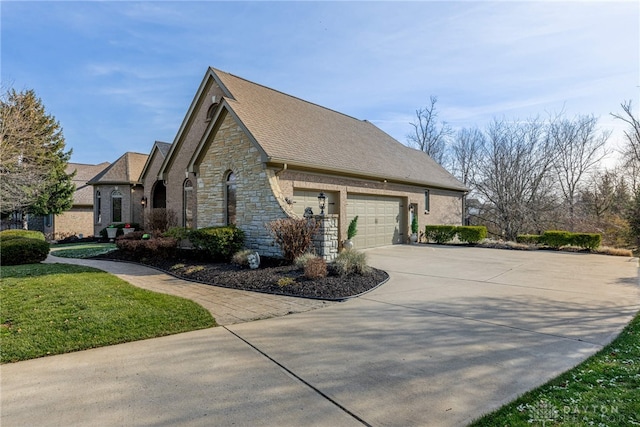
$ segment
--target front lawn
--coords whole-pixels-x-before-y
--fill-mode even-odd
[[[108,253],[117,249],[116,245],[113,243],[73,243],[71,244],[56,244],[51,246],[51,251],[56,257],[73,258],[89,258]]]
[[[575,368],[557,377],[546,384],[527,393],[496,411],[483,417],[471,424],[472,427],[514,426],[636,426],[640,425],[640,312],[613,342]]]
[[[6,363],[167,335],[215,326],[215,321],[208,311],[190,300],[152,292],[135,287],[110,274],[88,267],[60,264],[31,264],[16,266],[3,266],[0,281],[0,340],[2,344],[0,351],[0,363]]]

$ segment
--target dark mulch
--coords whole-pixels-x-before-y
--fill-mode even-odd
[[[326,278],[314,279],[305,278],[303,271],[289,265],[282,265],[282,260],[262,257],[260,268],[253,270],[226,263],[209,263],[205,261],[196,261],[185,258],[159,259],[146,259],[136,262],[159,269],[177,277],[202,283],[242,290],[253,291],[282,295],[332,300],[339,300],[354,296],[369,291],[388,279],[388,274],[384,271],[372,268],[371,273],[366,275],[357,275],[339,276],[329,264],[329,274]],[[118,250],[93,258],[126,261],[133,261],[124,253]],[[286,277],[294,279],[293,283],[282,286],[278,284],[279,280]]]

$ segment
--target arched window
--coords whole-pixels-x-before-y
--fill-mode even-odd
[[[100,191],[96,191],[95,211],[94,216],[97,225],[102,223],[101,212],[101,193]]]
[[[118,191],[113,191],[111,195],[112,213],[112,222],[122,222],[122,194]]]
[[[189,228],[193,228],[193,188],[191,180],[188,179],[184,181],[183,188],[183,226]]]
[[[226,184],[225,198],[226,202],[226,225],[236,225],[236,175],[231,171],[227,173]]]

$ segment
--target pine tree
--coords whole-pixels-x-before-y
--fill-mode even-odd
[[[65,152],[65,142],[61,126],[52,115],[47,114],[42,102],[36,95],[34,90],[19,92],[11,89],[1,95],[0,104],[0,208],[3,214],[18,212],[22,214],[24,228],[27,228],[26,214],[31,213],[40,215],[57,214],[71,207],[73,195],[75,189],[72,180],[73,175],[66,174],[65,169],[71,154],[71,150]]]

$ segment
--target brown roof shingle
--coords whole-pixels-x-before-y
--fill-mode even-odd
[[[425,153],[405,146],[366,120],[360,120],[318,105],[297,98],[216,69],[211,69],[232,97],[225,100],[266,154],[268,161],[296,164],[305,166],[404,182],[465,191],[466,187]]]
[[[73,198],[73,206],[89,206],[93,205],[93,190],[89,184],[88,186],[88,181],[109,166],[109,162],[104,162],[96,165],[75,163],[68,163],[66,169],[67,174],[75,173],[73,180],[72,180],[76,187]]]
[[[92,185],[97,184],[135,184],[139,183],[140,175],[147,159],[149,155],[140,153],[128,152],[119,158],[112,164],[106,168],[101,172],[89,180],[88,184]]]

